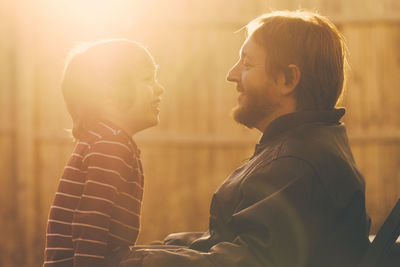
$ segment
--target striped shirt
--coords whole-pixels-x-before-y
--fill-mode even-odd
[[[76,266],[104,266],[105,257],[120,248],[134,244],[138,236],[143,188],[143,173],[139,156],[140,152],[129,135],[119,128],[109,122],[99,122],[89,133],[87,138],[79,140],[65,168],[59,183],[58,189],[51,207],[47,226],[46,241],[43,266],[47,267]]]

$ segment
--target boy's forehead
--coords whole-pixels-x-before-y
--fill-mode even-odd
[[[147,72],[156,72],[158,68],[159,67],[155,64],[153,63],[155,62],[149,62],[147,63],[146,63],[142,65],[142,69]]]
[[[132,64],[136,70],[137,69],[142,70],[148,72],[153,72],[157,70],[158,68],[158,67],[155,63],[152,57],[146,55],[137,60],[133,60]]]

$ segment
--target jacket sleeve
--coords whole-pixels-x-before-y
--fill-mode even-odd
[[[192,242],[201,237],[207,233],[197,232],[182,232],[180,233],[174,233],[169,235],[165,238],[163,243],[166,245],[172,245],[185,246],[189,246]]]
[[[231,232],[234,238],[229,241],[216,243],[209,251],[205,252],[183,248],[173,250],[153,249],[139,250],[135,252],[137,258],[140,254],[143,267],[185,266],[196,267],[215,267],[220,266],[245,267],[292,266],[306,266],[310,251],[316,246],[319,235],[324,231],[323,227],[329,227],[329,211],[331,202],[313,169],[307,162],[293,158],[286,158],[277,160],[265,167],[259,172],[250,176],[241,186],[242,198],[236,211],[224,227]]]

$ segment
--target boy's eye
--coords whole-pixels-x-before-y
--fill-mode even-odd
[[[243,66],[247,67],[251,67],[253,65],[249,63],[250,62],[244,61],[243,62]]]

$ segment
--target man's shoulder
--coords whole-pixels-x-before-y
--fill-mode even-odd
[[[290,155],[306,159],[310,161],[320,160],[324,156],[334,157],[336,156],[341,157],[346,156],[351,153],[347,138],[346,131],[343,125],[338,125],[318,123],[313,123],[300,126],[286,133],[278,142],[280,147],[279,152],[279,156]]]
[[[345,198],[349,197],[356,190],[364,191],[364,180],[355,163],[347,138],[346,132],[344,126],[340,124],[336,125],[326,124],[313,124],[298,128],[290,132],[282,141],[278,157],[284,157],[289,156],[299,158],[305,161],[312,166],[322,183],[323,183],[334,199],[337,199],[338,195],[342,192],[342,196],[347,195]]]
[[[340,124],[338,125],[316,123],[299,127],[287,133],[280,142],[279,149],[277,157],[281,157],[290,156],[300,158],[306,161],[314,167],[318,173],[323,177],[326,172],[345,173],[352,173],[357,172],[354,160],[348,141],[344,126]]]
[[[346,155],[351,153],[345,140],[345,129],[332,129],[327,130],[325,125],[317,124],[309,124],[307,125],[301,126],[286,132],[279,136],[261,145],[257,145],[256,150],[259,150],[257,161],[261,161],[265,163],[261,165],[269,164],[278,159],[285,159],[286,162],[295,162],[302,161],[308,165],[317,165],[326,158],[331,157],[344,157],[339,152],[346,151]],[[288,161],[287,159],[293,159]]]

